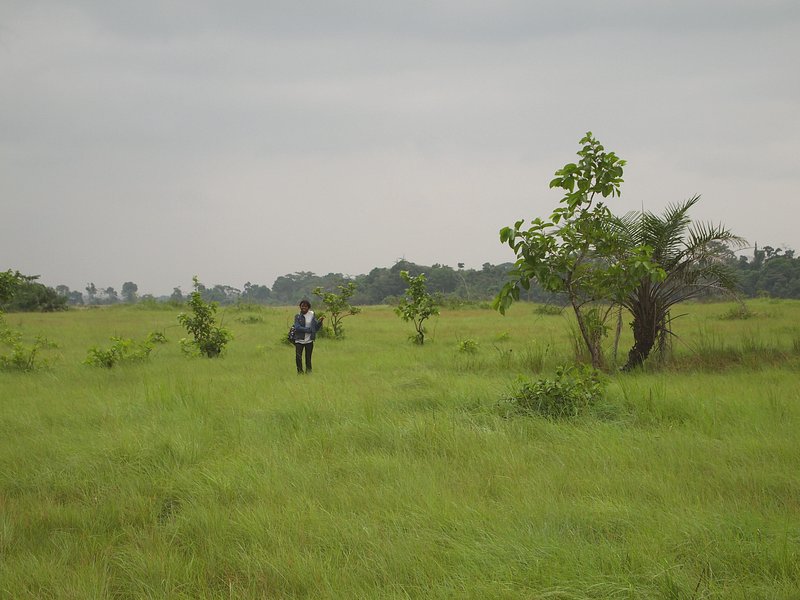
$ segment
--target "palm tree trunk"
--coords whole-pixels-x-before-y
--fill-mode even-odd
[[[657,339],[656,328],[652,322],[648,322],[647,316],[635,316],[632,324],[634,339],[634,344],[628,354],[628,360],[623,370],[628,371],[633,369],[642,365],[649,355]]]
[[[633,316],[632,324],[634,343],[628,354],[628,360],[623,370],[628,371],[641,366],[648,357],[658,338],[661,323],[659,317],[658,303],[651,293],[652,289],[649,284],[643,284],[637,291],[634,299],[629,308]]]

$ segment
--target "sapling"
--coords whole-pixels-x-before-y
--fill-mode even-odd
[[[427,292],[425,281],[425,275],[421,274],[415,277],[409,275],[408,271],[401,271],[399,276],[409,285],[396,308],[396,313],[405,321],[413,322],[415,329],[415,333],[412,337],[413,341],[420,345],[424,345],[425,331],[424,322],[432,316],[438,315],[439,311],[431,294]]]
[[[194,291],[189,294],[188,305],[192,313],[182,313],[178,315],[178,322],[186,328],[187,332],[193,336],[193,340],[181,339],[181,347],[185,353],[190,354],[196,352],[203,356],[210,358],[218,357],[232,338],[232,333],[227,329],[217,324],[215,315],[218,306],[216,302],[207,302],[203,300],[200,290],[201,286],[196,275],[193,279]]]

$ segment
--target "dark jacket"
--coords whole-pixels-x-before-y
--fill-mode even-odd
[[[294,323],[296,342],[304,339],[306,333],[310,333],[310,337],[311,341],[315,341],[316,333],[322,326],[322,323],[317,320],[316,316],[313,317],[309,328],[305,326],[305,317],[301,313],[295,314]]]

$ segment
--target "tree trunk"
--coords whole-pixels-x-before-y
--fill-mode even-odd
[[[633,369],[642,365],[649,355],[656,341],[656,329],[652,323],[647,322],[647,319],[643,319],[639,316],[635,316],[632,324],[634,337],[634,344],[629,352],[627,362],[622,370],[628,371]]]
[[[649,282],[643,281],[636,291],[628,306],[633,317],[632,328],[634,343],[628,354],[628,359],[622,370],[628,371],[641,366],[650,354],[657,341],[660,327],[663,323],[659,316],[659,304],[655,298],[655,294]]]
[[[591,356],[592,366],[597,369],[602,369],[603,365],[602,349],[601,345],[602,339],[598,339],[590,332],[580,308],[573,301],[572,304],[576,317],[581,335]]]
[[[618,363],[618,353],[619,341],[621,336],[622,324],[622,306],[618,307],[617,319],[613,349],[613,364],[615,368]]]

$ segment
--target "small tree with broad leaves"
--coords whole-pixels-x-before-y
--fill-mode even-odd
[[[0,307],[11,300],[18,289],[27,278],[18,271],[13,271],[9,269],[9,270],[0,273]]]
[[[325,291],[322,287],[317,287],[313,289],[313,294],[320,298],[330,316],[333,331],[335,339],[342,339],[344,336],[344,330],[341,322],[345,317],[358,314],[362,310],[358,307],[353,306],[348,302],[357,289],[357,285],[353,282],[347,282],[349,283],[337,286],[339,293]]]
[[[625,161],[608,151],[589,132],[580,140],[579,162],[567,164],[556,172],[549,186],[564,189],[565,195],[547,221],[535,217],[526,229],[523,220],[500,231],[501,242],[508,244],[518,257],[509,275],[510,279],[503,287],[493,303],[502,314],[514,300],[519,300],[520,288],[528,290],[533,279],[546,291],[566,294],[575,314],[581,338],[590,354],[592,365],[599,369],[603,364],[601,342],[609,328],[606,324],[614,306],[619,305],[644,277],[663,280],[664,272],[651,260],[652,250],[646,245],[628,246],[615,225],[615,217],[600,199],[619,195]]]
[[[189,294],[188,305],[192,313],[182,313],[178,315],[178,322],[186,328],[187,332],[193,336],[193,340],[182,339],[180,343],[182,348],[188,355],[195,351],[201,355],[210,358],[218,357],[232,338],[232,333],[227,329],[217,325],[215,314],[217,310],[217,303],[204,301],[201,294],[202,286],[198,280],[198,276],[193,276],[194,291]]]
[[[406,322],[411,321],[414,325],[416,333],[412,336],[413,341],[420,345],[424,344],[425,332],[424,323],[428,318],[439,314],[432,295],[427,292],[425,281],[425,275],[421,274],[415,277],[409,275],[408,271],[401,271],[400,276],[406,282],[408,286],[396,309],[396,313]]]

